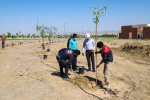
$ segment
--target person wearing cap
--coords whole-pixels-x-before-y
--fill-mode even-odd
[[[64,48],[60,50],[57,55],[56,58],[59,64],[60,69],[60,73],[62,77],[65,81],[69,81],[68,72],[69,67],[71,71],[72,70],[71,63],[73,63],[74,58],[78,56],[79,54],[80,56],[80,52],[81,51],[77,50],[74,51],[69,48]],[[63,68],[65,68],[65,73],[63,73]]]
[[[74,33],[72,38],[70,39],[69,44],[69,48],[73,50],[73,51],[78,50],[77,43],[77,38],[76,40],[77,36],[77,35],[78,34]],[[72,67],[73,71],[77,70],[76,65],[77,61],[77,57],[75,57],[74,60],[73,64],[72,62]]]
[[[90,34],[88,33],[86,34],[86,38],[83,43],[82,54],[84,57],[84,50],[86,46],[86,56],[88,64],[88,70],[86,71],[91,71],[91,62],[92,60],[92,68],[93,70],[92,71],[95,72],[95,67],[94,56],[95,44],[94,40],[90,38]],[[90,60],[91,58],[91,61]]]
[[[73,34],[71,34],[71,36],[68,40],[67,44],[67,48],[69,48],[69,43],[72,38],[73,38]]]
[[[103,44],[104,43],[100,41],[100,42],[97,43],[97,47],[101,50],[99,52],[95,52],[97,55],[97,53],[101,53],[102,59],[100,63],[96,66],[98,68],[103,62],[104,64],[104,71],[103,69],[104,76],[104,80],[105,84],[104,88],[109,87],[109,78],[110,72],[111,64],[113,61],[113,54],[111,50],[108,46]]]

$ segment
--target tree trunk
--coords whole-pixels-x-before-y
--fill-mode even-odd
[[[96,46],[97,44],[97,22],[96,24]],[[97,85],[97,66],[96,68],[96,87]],[[97,53],[96,55],[96,67],[97,65]],[[96,48],[96,53],[97,51],[97,46]]]

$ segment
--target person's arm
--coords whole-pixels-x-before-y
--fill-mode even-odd
[[[104,53],[103,56],[103,60],[102,58],[101,63],[105,62],[106,60],[107,62],[107,53]]]
[[[71,64],[73,60],[74,56],[73,52],[72,54],[70,54],[68,61],[68,63],[67,63],[69,67],[70,68],[71,68]]]
[[[95,51],[95,45],[96,47],[94,39],[93,42],[93,48]]]
[[[95,48],[95,43],[93,39],[92,38],[93,50],[90,52],[94,52]]]
[[[104,53],[103,55],[103,59],[101,61],[96,67],[98,68],[103,62],[107,61],[107,53]]]
[[[84,53],[85,45],[85,40],[84,40],[82,49],[82,53]]]
[[[77,49],[78,51],[77,41],[76,39],[76,43]]]
[[[85,45],[85,41],[84,39],[82,50],[82,54],[84,57],[84,53]]]
[[[71,48],[71,46],[72,38],[69,42],[69,48]]]
[[[97,52],[96,50],[95,54],[101,53],[101,49],[100,51]]]

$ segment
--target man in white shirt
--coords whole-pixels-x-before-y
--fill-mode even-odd
[[[88,32],[86,35],[86,38],[83,43],[82,55],[84,56],[84,50],[86,46],[86,56],[88,64],[88,70],[86,71],[91,71],[91,62],[92,60],[92,66],[93,72],[95,72],[95,68],[94,57],[95,43],[94,40],[90,38],[90,34]],[[91,57],[91,61],[90,60]]]

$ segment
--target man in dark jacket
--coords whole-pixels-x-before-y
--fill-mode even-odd
[[[59,51],[57,56],[56,57],[57,60],[59,64],[60,69],[60,73],[64,80],[69,81],[68,74],[68,70],[70,67],[70,70],[72,70],[71,63],[74,63],[74,58],[78,56],[79,54],[80,56],[80,52],[81,51],[77,50],[74,51],[69,48],[64,48]],[[65,75],[63,72],[63,66],[65,69]]]
[[[109,76],[110,72],[111,64],[113,61],[113,55],[111,50],[108,46],[103,44],[103,42],[99,42],[98,41],[97,46],[100,50],[99,52],[95,52],[97,55],[97,53],[101,53],[102,58],[101,62],[97,65],[97,69],[103,62],[104,64],[104,68],[103,72],[104,74],[105,84],[104,88],[109,87]]]

